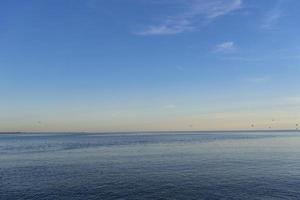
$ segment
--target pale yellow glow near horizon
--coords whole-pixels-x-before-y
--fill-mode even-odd
[[[255,112],[248,112],[225,112],[205,114],[178,115],[158,116],[156,117],[144,115],[128,115],[127,117],[121,116],[111,116],[106,118],[98,118],[95,116],[89,116],[87,115],[70,118],[72,117],[57,116],[57,118],[48,118],[38,121],[32,119],[28,120],[24,119],[5,121],[0,121],[0,131],[3,132],[7,131],[10,132],[64,132],[110,132],[145,131],[199,131],[234,130],[276,130],[285,129],[296,130],[298,122],[300,125],[300,112],[294,111],[279,112],[275,111],[269,112],[265,111]]]

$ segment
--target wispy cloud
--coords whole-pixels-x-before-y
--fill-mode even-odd
[[[235,43],[232,41],[228,41],[221,43],[217,45],[216,46],[214,51],[217,52],[223,53],[227,53],[234,52],[236,49]]]
[[[232,12],[241,8],[242,4],[242,0],[182,0],[181,3],[185,4],[186,10],[182,12],[177,14],[178,15],[169,16],[162,20],[159,24],[153,25],[148,26],[143,30],[136,32],[136,34],[141,35],[165,35],[178,34],[183,32],[190,31],[196,29],[196,25],[199,20],[204,21],[211,21],[218,17],[228,14]]]
[[[263,19],[261,27],[264,29],[268,29],[266,30],[272,29],[274,28],[280,19],[283,15],[282,7],[283,1],[281,0],[279,0],[271,10],[267,12]]]
[[[142,35],[169,35],[181,33],[185,31],[190,31],[194,29],[194,27],[192,26],[190,21],[185,19],[180,19],[170,18],[166,20],[161,24],[159,25],[153,25],[149,26],[144,30],[138,32],[135,34]]]

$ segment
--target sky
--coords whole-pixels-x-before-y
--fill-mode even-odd
[[[88,131],[92,132],[115,131],[167,131],[190,130],[242,130],[265,129],[296,129],[300,119],[300,11],[300,1],[295,0],[60,0],[2,0],[0,4],[0,131],[63,131]]]

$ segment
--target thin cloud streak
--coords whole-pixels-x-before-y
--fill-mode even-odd
[[[228,53],[232,52],[236,50],[235,43],[232,41],[229,41],[221,43],[217,45],[216,44],[215,51],[215,52],[224,53]]]
[[[187,31],[195,30],[193,29],[196,27],[193,27],[190,21],[185,19],[180,19],[170,18],[166,20],[165,21],[165,22],[160,25],[152,25],[148,27],[144,30],[136,33],[138,35],[145,35],[143,36],[152,35],[169,35],[181,33]]]
[[[203,21],[201,22],[207,21],[211,21],[218,17],[229,14],[230,13],[241,8],[242,4],[242,0],[209,0],[211,1],[203,0],[191,0],[189,1],[187,0],[182,2],[188,7],[186,11],[173,16],[170,16],[165,19],[163,19],[161,23],[157,25],[150,25],[143,30],[137,32],[134,34],[147,36],[148,35],[168,35],[177,34],[189,31],[196,30],[196,22]]]
[[[261,27],[264,29],[269,30],[274,28],[280,19],[283,15],[282,6],[283,1],[281,0],[279,0],[273,8],[268,12],[267,13],[264,18]]]

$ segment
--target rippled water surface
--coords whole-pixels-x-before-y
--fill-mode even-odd
[[[300,133],[294,132],[244,132],[202,133],[183,133],[101,134],[0,134],[0,199],[125,199],[131,200],[156,199],[300,199]]]

